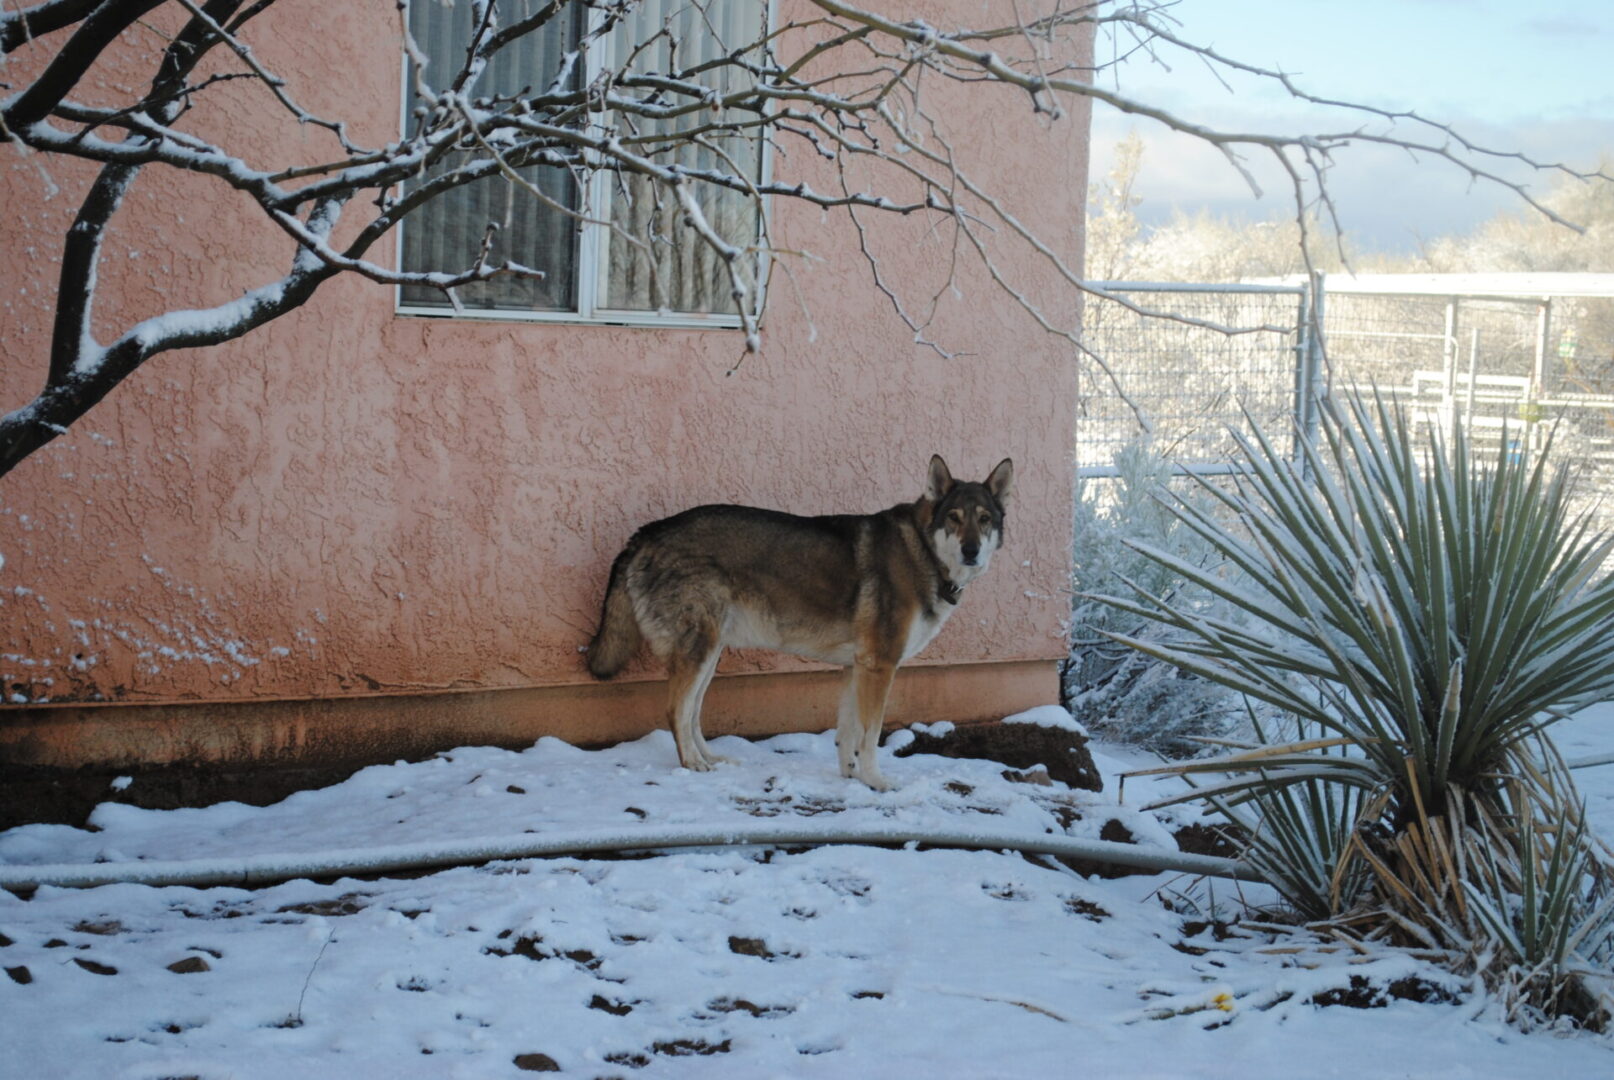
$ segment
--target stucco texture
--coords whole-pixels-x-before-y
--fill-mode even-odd
[[[811,251],[771,293],[760,354],[740,360],[739,333],[396,316],[392,290],[351,276],[327,283],[305,307],[225,347],[157,356],[70,431],[0,481],[0,666],[7,702],[224,702],[464,689],[532,688],[589,682],[579,653],[594,629],[609,561],[638,524],[702,502],[738,502],[804,513],[872,511],[919,495],[929,454],[941,452],[957,474],[980,479],[1004,455],[1017,462],[1007,548],[917,665],[1046,660],[1062,654],[1067,597],[1076,363],[1068,345],[1040,330],[965,259],[929,333],[952,357],[921,346],[876,288],[844,216],[776,204],[776,244]],[[107,244],[95,324],[102,341],[148,314],[221,302],[280,274],[293,252],[241,199],[202,178],[149,170],[137,180]],[[0,410],[24,404],[44,377],[59,245],[90,173],[7,150],[1,155]],[[399,41],[392,0],[281,6],[251,35],[266,65],[284,74],[309,108],[358,114],[359,135],[384,141],[397,127]],[[949,134],[1008,204],[1077,265],[1085,174],[1086,116],[1039,121],[1020,94],[984,94],[949,122]],[[916,222],[870,223],[884,273],[923,307],[952,260],[954,237]],[[226,86],[197,126],[261,124],[265,94]],[[146,29],[129,36],[130,68],[98,74],[106,86],[136,80],[158,39]],[[278,124],[262,136],[263,155],[318,144],[324,133]],[[810,665],[760,654],[729,656],[723,671],[807,670]],[[798,152],[775,160],[776,175],[825,182],[830,174]],[[660,677],[642,658],[626,678]]]

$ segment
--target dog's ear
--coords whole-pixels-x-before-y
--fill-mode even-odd
[[[954,487],[954,480],[944,460],[939,455],[934,455],[930,461],[926,493],[926,498],[933,503],[939,502]]]
[[[994,468],[984,484],[1000,504],[1006,506],[1012,492],[1013,468],[1012,459],[1006,458]]]

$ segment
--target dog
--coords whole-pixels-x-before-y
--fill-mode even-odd
[[[1012,487],[1013,460],[1002,460],[983,482],[956,481],[939,454],[930,460],[926,489],[918,499],[874,514],[808,517],[736,505],[705,505],[644,526],[635,533],[612,564],[598,630],[586,651],[589,670],[601,680],[617,675],[645,640],[668,668],[668,720],[683,767],[704,772],[722,760],[710,752],[699,726],[703,699],[725,646],[768,648],[847,668],[838,714],[837,747],[841,774],[879,790],[891,790],[875,759],[890,687],[897,667],[926,647],[956,610],[964,589],[985,570],[1004,540],[1005,509]]]

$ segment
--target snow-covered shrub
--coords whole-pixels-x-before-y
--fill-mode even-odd
[[[1460,968],[1479,974],[1520,1019],[1566,1014],[1601,1025],[1614,1016],[1608,961],[1614,949],[1614,862],[1584,828],[1580,798],[1543,729],[1570,710],[1614,696],[1614,577],[1602,573],[1614,537],[1594,534],[1571,509],[1569,484],[1544,451],[1532,459],[1501,446],[1485,461],[1455,424],[1451,444],[1419,452],[1407,414],[1383,399],[1354,396],[1322,409],[1321,438],[1302,467],[1279,453],[1261,432],[1239,442],[1249,472],[1233,490],[1205,489],[1243,525],[1236,532],[1189,502],[1173,504],[1179,520],[1245,573],[1238,586],[1158,545],[1141,548],[1163,567],[1221,598],[1240,618],[1232,619],[1163,591],[1107,600],[1121,613],[1178,632],[1175,640],[1128,634],[1137,649],[1295,716],[1300,736],[1257,737],[1237,754],[1171,767],[1212,781],[1197,792],[1227,808],[1249,807],[1258,836],[1251,859],[1306,915],[1330,914],[1341,930],[1444,952]],[[1335,862],[1327,896],[1320,893],[1319,837]],[[1315,803],[1325,784],[1356,790],[1352,798]]]
[[[1183,525],[1162,499],[1173,484],[1208,509],[1209,498],[1190,492],[1191,481],[1173,477],[1171,461],[1144,438],[1126,444],[1113,458],[1119,475],[1116,479],[1079,480],[1075,503],[1071,651],[1062,668],[1062,695],[1067,709],[1089,730],[1177,757],[1202,751],[1198,737],[1221,737],[1240,728],[1245,711],[1239,694],[1116,642],[1109,634],[1163,637],[1160,626],[1089,598],[1089,594],[1116,591],[1130,580],[1153,596],[1170,596],[1193,611],[1217,606],[1208,590],[1187,581],[1182,574],[1132,548],[1128,541],[1144,544],[1201,567],[1217,559],[1211,546]]]

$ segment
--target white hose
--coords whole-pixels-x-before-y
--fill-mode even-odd
[[[87,864],[0,865],[0,889],[25,890],[39,886],[90,887],[115,883],[133,883],[157,886],[259,885],[299,878],[319,878],[441,868],[500,860],[597,852],[636,852],[671,848],[761,845],[912,844],[980,850],[1006,850],[1071,857],[1156,871],[1173,871],[1254,881],[1263,880],[1248,864],[1231,859],[1128,844],[1055,835],[891,827],[782,826],[769,823],[738,823],[727,826],[646,826],[498,837],[474,840],[443,840],[298,854],[292,853],[198,860],[141,860]]]

